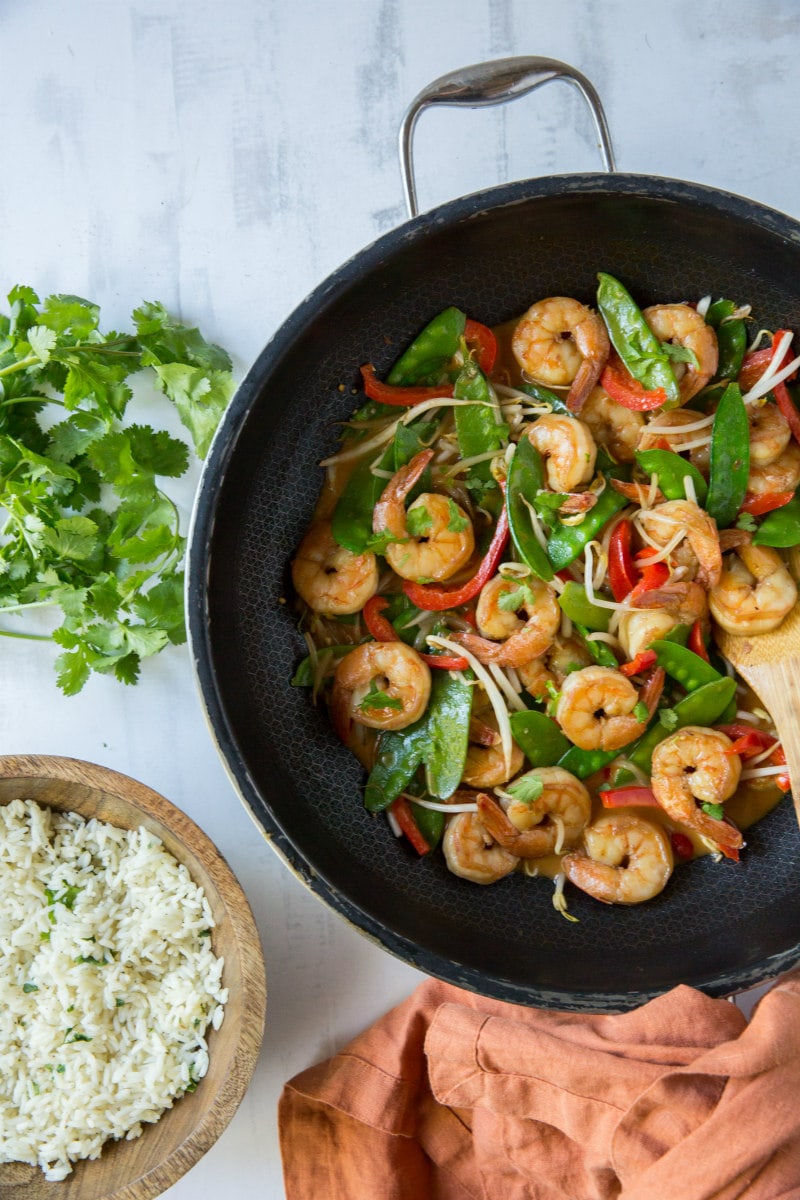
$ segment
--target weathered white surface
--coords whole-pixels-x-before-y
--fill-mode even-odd
[[[636,0],[575,0],[565,5],[515,0],[290,0],[141,0],[140,4],[106,0],[4,1],[0,4],[4,153],[0,203],[2,293],[19,281],[42,291],[73,291],[101,302],[106,326],[120,326],[140,299],[159,299],[229,348],[242,375],[271,332],[313,286],[356,250],[404,218],[396,156],[396,132],[404,107],[423,85],[447,70],[490,57],[535,53],[567,60],[587,74],[604,98],[621,169],[696,180],[741,193],[800,216],[796,163],[800,160],[800,128],[795,117],[800,10],[791,0],[640,3]],[[268,1032],[256,1079],[230,1129],[195,1169],[168,1193],[175,1200],[216,1200],[229,1187],[269,1200],[283,1196],[275,1117],[283,1079],[333,1050],[414,986],[421,976],[375,948],[311,898],[264,845],[233,793],[206,732],[185,647],[148,664],[135,690],[95,678],[78,699],[64,700],[53,687],[50,650],[11,641],[2,645],[0,752],[62,752],[126,771],[161,791],[190,813],[220,846],[250,896],[263,938],[270,986]],[[559,84],[502,109],[426,113],[416,135],[422,208],[512,177],[595,168],[599,163],[588,119],[574,93]]]

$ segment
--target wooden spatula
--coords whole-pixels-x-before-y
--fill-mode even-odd
[[[732,636],[719,628],[715,628],[715,638],[720,649],[758,696],[772,717],[785,752],[795,809],[800,823],[800,605],[796,605],[780,627],[773,632],[751,637]]]

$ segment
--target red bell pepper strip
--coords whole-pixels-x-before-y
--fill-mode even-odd
[[[496,361],[498,347],[495,335],[490,328],[478,322],[468,318],[465,325],[464,336],[468,346],[476,350],[477,365],[484,374],[490,374]]]
[[[639,674],[649,669],[657,663],[657,656],[654,650],[647,649],[637,654],[634,659],[627,663],[621,665],[619,669],[623,674],[629,677]]]
[[[406,581],[403,585],[404,592],[416,607],[426,611],[443,611],[463,605],[475,597],[494,574],[509,538],[509,532],[506,507],[504,506],[500,514],[495,531],[487,552],[476,573],[466,584],[452,588],[447,588],[434,584],[420,584],[413,581]]]
[[[636,411],[648,411],[660,408],[666,403],[668,398],[664,388],[648,390],[629,373],[618,356],[612,355],[601,374],[600,383],[611,398],[626,408]]]
[[[398,636],[390,621],[381,615],[384,609],[388,606],[389,602],[385,596],[375,595],[366,602],[362,611],[367,630],[375,640],[383,642],[390,642],[398,640]]]
[[[633,785],[601,791],[599,793],[604,808],[613,808],[635,806],[660,807],[658,802],[651,788],[644,786]]]
[[[748,391],[757,383],[771,363],[780,340],[787,331],[778,329],[773,335],[773,339],[770,346],[754,352],[748,355],[743,362],[738,381],[743,391]],[[790,362],[793,356],[793,352],[790,343],[781,362],[776,369],[780,370]]]
[[[363,611],[364,620],[369,632],[375,640],[383,642],[391,642],[400,640],[391,623],[380,614],[388,606],[389,602],[385,596],[375,595],[365,605]],[[420,657],[431,667],[448,670],[464,670],[468,668],[468,660],[460,656],[450,656],[421,653]]]
[[[631,552],[632,526],[630,520],[624,518],[616,524],[610,537],[608,555],[608,569],[610,585],[615,601],[622,602],[637,584],[638,576]]]
[[[706,662],[710,662],[708,653],[703,636],[702,626],[700,621],[696,620],[692,626],[688,639],[688,648],[691,650]]]
[[[395,406],[410,407],[434,398],[449,398],[453,396],[453,386],[449,383],[430,387],[389,385],[377,379],[373,365],[367,363],[360,368],[363,380],[364,392],[369,398],[384,404]]]
[[[670,840],[675,857],[681,860],[686,861],[694,857],[694,847],[689,837],[681,832],[675,831],[670,834]]]
[[[778,766],[786,764],[786,756],[782,746],[778,746],[774,752],[770,757],[770,764]],[[776,784],[784,793],[789,791],[790,785],[790,780],[788,772],[779,775],[775,777]]]
[[[773,385],[772,391],[775,397],[777,407],[789,424],[792,434],[796,441],[800,444],[800,416],[784,382]]]
[[[755,728],[744,722],[738,722],[731,724],[715,726],[733,740],[733,746],[725,753],[730,754],[739,754],[745,758],[752,757],[772,746],[776,747],[768,760],[771,765],[781,766],[786,764],[785,751],[774,736],[762,730]],[[788,773],[775,776],[776,785],[784,792],[789,791],[790,783]]]
[[[641,578],[627,597],[634,607],[640,597],[647,592],[661,587],[669,578],[669,567],[662,561],[647,565],[643,569]],[[649,549],[646,553],[652,553]]]
[[[757,495],[748,493],[739,511],[748,513],[754,516],[760,516],[782,507],[794,498],[794,493],[790,491],[784,491]]]
[[[424,855],[430,852],[431,847],[423,836],[415,822],[407,799],[401,793],[392,804],[390,809],[402,831],[419,855]]]

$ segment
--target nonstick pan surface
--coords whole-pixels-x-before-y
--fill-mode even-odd
[[[664,894],[644,906],[609,908],[570,888],[570,910],[579,923],[569,923],[551,906],[552,884],[515,875],[485,889],[449,874],[439,853],[421,860],[362,806],[362,769],[333,735],[324,712],[313,707],[307,690],[289,686],[295,665],[306,649],[293,620],[288,563],[310,520],[323,475],[316,463],[336,446],[337,426],[355,408],[359,364],[372,360],[381,374],[430,317],[452,303],[486,324],[500,324],[544,296],[563,293],[592,304],[598,269],[621,277],[641,304],[721,295],[752,305],[760,326],[800,329],[800,226],[789,218],[744,199],[697,185],[644,176],[572,175],[510,185],[448,204],[403,226],[364,250],[321,285],[295,312],[258,357],[223,421],[204,471],[194,516],[188,583],[190,636],[199,683],[218,747],[246,806],[280,853],[316,894],[384,947],[424,971],[470,989],[514,1002],[569,1009],[620,1009],[634,1006],[682,981],[719,996],[760,983],[800,961],[800,836],[789,799],[748,832],[742,863],[700,861],[676,870]]]

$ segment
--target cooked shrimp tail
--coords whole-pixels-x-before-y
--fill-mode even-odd
[[[650,900],[664,889],[672,873],[673,857],[669,838],[663,828],[632,813],[613,813],[601,817],[584,831],[585,850],[566,855],[562,861],[562,869],[573,884],[603,903],[630,905]]]

